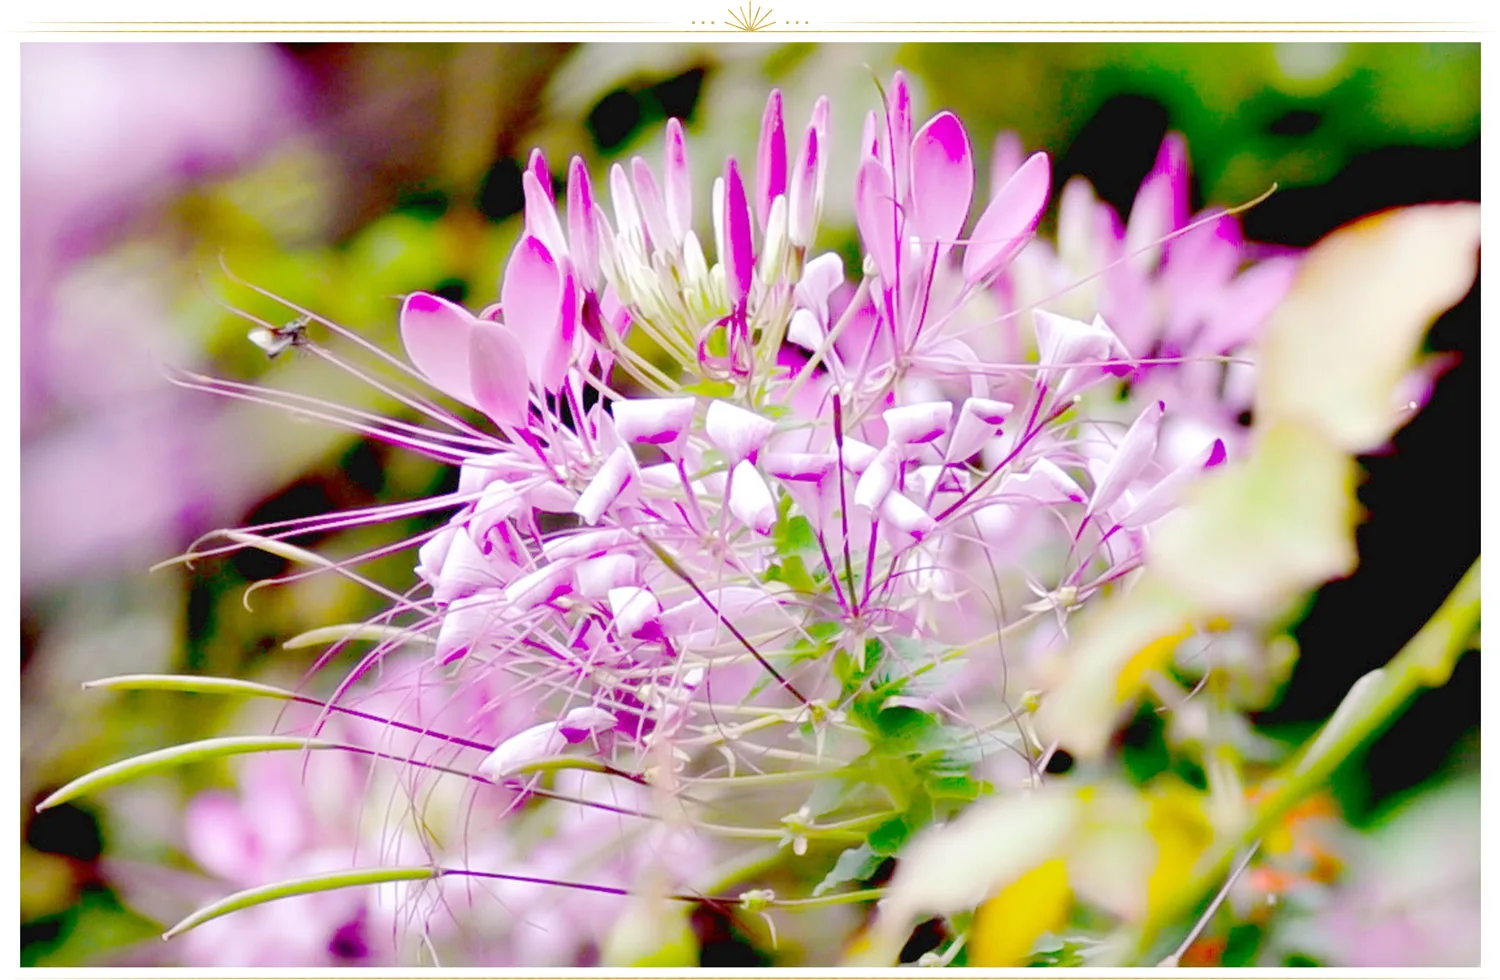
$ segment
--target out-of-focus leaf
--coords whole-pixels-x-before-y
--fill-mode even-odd
[[[813,896],[818,897],[845,883],[867,879],[874,874],[884,860],[883,856],[875,852],[868,842],[848,849],[841,853],[833,868],[814,889]]]
[[[1264,430],[1253,454],[1208,476],[1190,492],[1184,506],[1163,520],[1149,551],[1151,570],[1201,615],[1271,616],[1299,595],[1353,569],[1357,560],[1352,532],[1359,513],[1354,495],[1357,469],[1352,458],[1316,430],[1285,421]]]
[[[1362,219],[1324,238],[1308,253],[1294,288],[1273,316],[1263,340],[1255,416],[1257,425],[1273,430],[1281,423],[1294,421],[1320,432],[1332,445],[1350,454],[1372,450],[1386,442],[1407,414],[1395,399],[1432,321],[1464,296],[1475,276],[1479,238],[1479,205],[1464,203],[1405,208]]]
[[[699,965],[699,945],[689,920],[691,905],[685,902],[638,899],[630,902],[616,921],[605,941],[601,954],[601,961],[604,966],[636,969],[695,967]]]
[[[975,804],[950,823],[919,835],[901,852],[900,861],[885,898],[881,902],[868,947],[858,955],[862,965],[893,964],[912,927],[925,918],[971,910],[1036,867],[1062,854],[1080,814],[1080,802],[1075,793],[1051,787],[1029,793],[990,797]]]
[[[969,965],[979,967],[1013,967],[1025,965],[1034,944],[1043,934],[1058,929],[1066,920],[1071,899],[1066,865],[1062,859],[1055,858],[1039,865],[1021,876],[979,907],[970,935],[969,948]]]

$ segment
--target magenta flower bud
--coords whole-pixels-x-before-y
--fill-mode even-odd
[[[724,267],[730,302],[737,308],[743,304],[749,293],[754,265],[754,259],[749,207],[736,161],[731,156],[726,163],[723,229],[725,252],[720,256]]]
[[[810,247],[816,231],[821,204],[821,168],[818,130],[810,125],[807,130],[791,183],[789,195],[789,238],[793,245],[805,248]]]
[[[672,228],[674,240],[680,241],[693,228],[691,172],[688,161],[684,133],[680,121],[674,117],[668,120],[666,131],[666,145],[664,165],[665,204],[668,221]]]
[[[598,237],[595,223],[592,216],[595,205],[591,184],[586,165],[580,157],[574,156],[570,162],[567,192],[567,219],[572,261],[584,285],[591,288],[599,281]]]
[[[772,89],[763,114],[757,156],[755,206],[757,225],[764,231],[767,227],[772,203],[777,196],[787,192],[787,152],[781,91]]]
[[[526,172],[531,174],[535,178],[550,204],[555,206],[555,198],[553,193],[551,176],[543,153],[540,148],[534,148],[529,157]]]
[[[891,140],[888,163],[894,176],[893,186],[897,200],[905,203],[909,198],[909,171],[912,140],[912,108],[910,91],[904,72],[897,70],[893,76],[887,122],[889,128],[886,134]]]
[[[672,232],[661,193],[649,165],[641,157],[633,157],[632,162],[632,177],[638,203],[653,248],[674,249],[680,241]]]

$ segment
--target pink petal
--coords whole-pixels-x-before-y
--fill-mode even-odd
[[[540,148],[533,148],[529,158],[526,172],[531,174],[544,190],[549,203],[555,206],[555,199],[553,193],[551,175],[546,163],[545,157]]]
[[[622,239],[634,241],[644,250],[647,245],[644,227],[628,180],[622,166],[616,162],[610,169],[610,196],[619,233]]]
[[[573,512],[579,515],[587,524],[596,524],[603,514],[621,495],[631,480],[635,470],[635,459],[628,448],[618,447],[611,454],[579,496],[573,507]]]
[[[1147,407],[1130,427],[1116,448],[1113,456],[1096,486],[1084,517],[1107,510],[1145,470],[1155,455],[1165,408],[1164,403],[1158,401]]]
[[[885,497],[881,505],[881,519],[899,530],[919,540],[937,527],[936,521],[918,504],[899,492],[892,492]]]
[[[856,222],[867,252],[873,257],[882,283],[888,289],[896,285],[897,214],[889,172],[883,163],[874,158],[866,158],[858,170],[856,177]]]
[[[578,563],[574,570],[574,579],[578,594],[588,598],[603,598],[613,590],[620,587],[632,585],[639,581],[639,571],[635,557],[625,553],[614,553],[603,555]]]
[[[1050,162],[1047,154],[1039,152],[1031,156],[997,191],[971,234],[962,265],[964,279],[971,284],[983,281],[1007,263],[1029,240],[1036,228],[1046,204],[1050,187]]]
[[[550,190],[550,182],[545,191],[532,171],[523,172],[524,221],[526,233],[539,239],[554,256],[561,257],[567,255],[567,244],[555,208],[555,203]]]
[[[933,118],[918,132],[911,145],[911,194],[914,212],[912,218],[913,232],[925,242],[952,243],[962,233],[972,199],[975,177],[969,140],[961,123],[952,112],[943,112]]]
[[[683,129],[678,119],[674,118],[668,120],[666,130],[666,146],[664,166],[665,204],[668,221],[672,228],[675,240],[680,240],[693,228],[692,201],[692,184]]]
[[[789,190],[789,237],[792,243],[805,248],[811,245],[816,229],[820,200],[820,163],[819,138],[817,129],[810,125],[807,129]]]
[[[528,420],[529,385],[527,380],[525,352],[520,343],[507,328],[498,324],[478,323],[470,330],[469,351],[470,385],[475,404],[498,425],[525,427]]]
[[[197,795],[189,802],[184,815],[185,846],[189,856],[204,869],[227,881],[247,884],[258,883],[261,857],[254,829],[243,813],[239,801],[228,793],[206,792]]]
[[[574,324],[571,314],[564,323],[564,278],[571,284],[571,276],[563,276],[549,251],[538,238],[527,235],[518,243],[507,264],[501,291],[501,298],[506,324],[522,342],[529,376],[539,389],[557,391],[555,347],[561,342],[563,331]],[[570,354],[572,336],[567,337]]]
[[[736,161],[731,156],[726,162],[724,210],[724,254],[720,256],[723,261],[731,304],[738,307],[748,295],[754,267],[753,247],[749,208]]]
[[[1024,146],[1018,134],[1012,131],[1005,131],[997,135],[992,153],[989,188],[992,196],[999,190],[1022,165],[1024,154]]]
[[[952,415],[953,407],[950,401],[920,403],[887,410],[881,415],[888,428],[888,444],[893,446],[922,444],[934,440],[947,431]]]
[[[470,405],[474,404],[468,360],[470,349],[469,336],[477,319],[462,308],[438,296],[419,292],[409,295],[404,302],[400,316],[400,331],[406,352],[413,365],[437,388],[446,394]]]
[[[759,415],[720,399],[716,399],[710,402],[705,419],[705,433],[712,444],[721,451],[731,464],[736,464],[755,455],[774,431],[774,422]]]
[[[525,611],[540,605],[552,602],[573,591],[570,564],[547,564],[513,581],[503,590],[503,599],[509,610]]]
[[[1013,407],[1008,403],[982,398],[969,398],[962,405],[946,454],[946,459],[951,462],[960,462],[968,459],[981,450],[986,443],[995,435],[998,427]]]
[[[598,244],[597,229],[592,217],[595,204],[587,168],[580,156],[574,156],[570,162],[567,192],[567,218],[572,260],[585,284],[592,286],[599,281]]]
[[[904,73],[898,70],[893,76],[888,117],[891,156],[889,160],[891,171],[895,176],[894,188],[896,199],[903,202],[908,200],[909,157],[912,143],[912,108],[910,90]]]
[[[617,434],[623,441],[662,446],[670,457],[679,457],[690,432],[696,399],[691,396],[675,398],[619,399],[612,403],[611,410]]]
[[[891,445],[881,449],[870,464],[865,468],[856,484],[853,499],[854,505],[869,511],[878,509],[894,486],[902,468],[902,458],[898,449]]]
[[[763,230],[767,227],[772,202],[776,196],[786,193],[787,177],[787,153],[781,93],[778,89],[772,89],[763,114],[757,156],[755,205],[758,226]]]
[[[618,635],[634,637],[644,629],[657,623],[662,610],[659,602],[652,592],[641,587],[625,586],[608,590],[608,601],[613,617],[613,625]]]
[[[833,469],[837,459],[825,453],[777,452],[765,454],[761,459],[761,464],[767,472],[781,480],[811,482],[816,482]]]
[[[1195,456],[1169,473],[1143,494],[1119,521],[1120,527],[1133,530],[1150,524],[1173,509],[1178,503],[1182,490],[1203,472],[1222,463],[1226,457],[1225,445],[1221,439],[1216,439]]]
[[[649,165],[641,157],[633,157],[632,162],[632,176],[637,198],[653,247],[671,250],[679,240],[672,234],[662,196]]]
[[[764,479],[749,460],[743,460],[734,466],[729,486],[729,497],[728,504],[730,511],[739,521],[762,535],[768,535],[777,518],[774,500]]]

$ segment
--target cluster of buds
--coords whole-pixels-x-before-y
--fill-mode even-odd
[[[982,796],[1041,782],[1049,752],[1027,720],[1045,660],[1064,655],[1067,617],[1143,564],[1153,523],[1174,508],[1185,486],[1237,449],[1237,408],[1217,398],[1227,357],[1246,347],[1288,283],[1289,258],[1247,268],[1233,215],[1187,216],[1184,150],[1170,137],[1125,226],[1080,183],[1064,191],[1056,249],[1034,239],[1052,188],[1049,158],[1001,138],[989,201],[975,209],[975,163],[965,126],[947,111],[916,127],[906,79],[897,73],[884,108],[866,118],[853,194],[864,263],[849,271],[837,253],[815,251],[831,137],[827,100],[819,100],[793,157],[778,92],[767,103],[752,178],[730,157],[711,190],[713,265],[698,236],[683,126],[668,121],[661,180],[640,157],[608,174],[610,218],[581,160],[572,160],[561,210],[540,151],[524,170],[525,231],[505,267],[497,303],[476,314],[433,294],[408,295],[399,316],[407,363],[385,361],[480,418],[379,379],[424,425],[316,405],[321,415],[458,468],[457,489],[426,500],[240,532],[237,545],[423,514],[447,518],[412,541],[420,585],[338,643],[374,643],[325,703],[323,715],[372,726],[365,753],[406,773],[402,808],[384,807],[449,878],[412,885],[404,899],[429,946],[443,916],[490,962],[574,964],[606,949],[627,895],[726,903],[768,914],[868,878],[909,834]],[[525,903],[545,919],[545,940],[522,925],[490,926],[482,902]],[[588,899],[600,915],[548,915],[544,909]],[[298,346],[346,364],[302,331]],[[311,322],[363,344],[337,325],[298,308]],[[533,896],[549,880],[562,897],[547,905]],[[432,803],[455,781],[465,802]],[[213,389],[260,399],[251,389],[220,383]]]

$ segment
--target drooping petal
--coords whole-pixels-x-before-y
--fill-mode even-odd
[[[1008,403],[984,398],[967,398],[961,407],[945,457],[952,463],[966,460],[978,452],[996,433],[997,429],[1013,406]]]
[[[880,508],[882,520],[889,525],[919,541],[937,527],[936,521],[924,508],[901,492],[890,492],[885,496]]]
[[[400,327],[403,344],[410,361],[434,386],[446,394],[467,404],[474,405],[468,360],[470,351],[469,336],[477,320],[472,314],[448,300],[431,294],[418,292],[410,295],[404,301],[400,316]]]
[[[763,231],[767,228],[772,201],[787,190],[787,151],[783,115],[782,96],[779,89],[772,89],[763,114],[757,156],[755,206],[757,223]]]
[[[816,482],[832,470],[836,464],[836,459],[827,453],[777,452],[768,452],[761,459],[761,464],[769,474],[783,480],[806,482]]]
[[[714,399],[709,405],[705,419],[705,432],[710,441],[732,465],[755,455],[774,431],[774,422],[757,414],[720,399]]]
[[[660,603],[652,592],[644,588],[633,586],[623,586],[608,590],[608,600],[614,620],[613,624],[617,634],[624,636],[634,636],[657,623],[662,610]]]
[[[897,218],[895,201],[889,170],[876,158],[866,158],[855,176],[856,222],[867,253],[873,258],[882,283],[888,288],[896,285]]]
[[[660,446],[672,458],[679,456],[690,432],[696,399],[691,396],[669,398],[619,399],[612,403],[611,411],[617,433],[622,440]]]
[[[1034,319],[1038,339],[1039,361],[1043,368],[1037,374],[1038,384],[1045,383],[1059,400],[1068,396],[1095,380],[1103,380],[1105,362],[1129,357],[1116,335],[1099,316],[1088,323],[1036,309]]]
[[[525,350],[508,328],[499,324],[479,322],[469,332],[469,353],[470,385],[475,404],[498,424],[525,428],[528,420],[529,385],[527,379]]]
[[[902,468],[902,458],[898,449],[891,445],[881,449],[860,476],[855,488],[853,499],[854,505],[869,511],[878,509],[894,486]]]
[[[1159,401],[1148,406],[1132,424],[1118,445],[1112,458],[1098,481],[1085,512],[1085,517],[1107,510],[1144,471],[1155,455],[1165,407],[1164,403]]]
[[[674,117],[668,120],[666,131],[666,144],[664,164],[665,204],[668,221],[672,228],[674,240],[681,240],[693,227],[692,200],[692,183],[686,148],[684,133],[680,121]]]
[[[731,156],[726,162],[724,208],[724,253],[720,256],[724,267],[730,302],[737,308],[749,294],[754,267],[753,245],[749,206],[736,161]]]
[[[1169,473],[1138,498],[1133,506],[1118,522],[1121,527],[1130,530],[1146,526],[1171,511],[1177,504],[1184,488],[1205,471],[1223,463],[1226,458],[1225,445],[1221,439],[1216,439],[1195,456]]]
[[[1036,461],[1025,473],[1009,475],[1003,479],[997,492],[1001,495],[1021,497],[1042,504],[1084,503],[1086,496],[1075,480],[1054,463],[1044,458]]]
[[[524,611],[546,603],[552,602],[573,591],[571,567],[568,563],[550,563],[542,566],[512,581],[503,591],[503,598],[509,610]]]
[[[752,463],[747,459],[735,464],[729,484],[728,506],[732,514],[742,523],[763,535],[768,535],[776,519],[776,507],[768,485]]]
[[[911,229],[923,242],[939,242],[950,245],[961,234],[968,215],[974,187],[974,169],[969,140],[962,124],[952,112],[944,112],[937,115],[918,132],[911,144],[911,195],[913,206]]]
[[[634,475],[635,461],[629,449],[622,446],[614,450],[579,496],[572,510],[588,524],[596,524],[603,514],[621,495]]]
[[[598,556],[578,563],[574,569],[574,578],[578,594],[587,598],[602,599],[618,588],[632,585],[640,579],[636,559],[628,553],[611,553]]]
[[[970,283],[981,282],[1001,268],[1023,248],[1034,232],[1047,202],[1051,178],[1049,157],[1045,153],[1039,152],[1030,157],[993,195],[991,201],[972,232],[962,265],[964,279]]]
[[[888,445],[915,445],[930,442],[946,432],[952,417],[953,407],[950,401],[920,403],[887,410],[881,415],[888,428]]]

